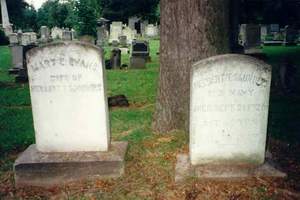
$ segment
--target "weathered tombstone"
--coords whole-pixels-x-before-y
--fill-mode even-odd
[[[40,30],[41,34],[41,42],[48,42],[50,38],[49,39],[50,35],[50,32],[48,27],[46,26],[41,26]]]
[[[97,27],[97,44],[98,46],[102,46],[107,42],[108,38],[108,33],[105,27],[106,26],[100,26],[102,27]]]
[[[30,36],[30,44],[36,44],[37,42],[37,36],[35,32],[30,32],[28,33]]]
[[[7,7],[6,0],[2,0],[0,1],[1,7],[2,23],[2,25],[5,35],[8,36],[12,33],[13,33],[12,26],[9,21],[9,17]]]
[[[261,28],[261,40],[262,42],[265,41],[268,34],[268,27],[266,25],[262,25]]]
[[[127,44],[132,44],[132,42],[135,38],[135,31],[134,31],[130,28],[129,27],[125,27],[123,30],[123,35],[127,37]]]
[[[121,176],[124,172],[124,159],[127,143],[125,142],[114,142],[110,143],[110,134],[109,119],[105,83],[105,70],[103,64],[103,60],[102,51],[95,46],[86,43],[72,42],[61,42],[46,45],[32,50],[27,55],[29,82],[35,131],[36,144],[32,145],[19,156],[14,165],[15,181],[17,186],[47,186],[62,185],[71,181],[102,178],[115,178]]]
[[[21,45],[26,46],[30,44],[31,44],[31,34],[29,33],[23,33],[21,39]]]
[[[269,165],[265,163],[265,156],[269,102],[271,78],[271,67],[263,62],[251,57],[242,55],[232,54],[212,57],[201,61],[193,65],[191,73],[190,116],[190,149],[189,156],[185,155],[179,155],[176,170],[176,177],[177,181],[189,176],[195,176],[203,179],[208,178],[234,178],[258,176],[277,176],[282,177],[284,174],[276,170]]]
[[[145,31],[145,35],[150,38],[154,38],[158,36],[158,27],[153,25],[154,24],[149,24],[148,26],[147,24]]]
[[[121,50],[118,48],[114,48],[111,52],[110,65],[111,63],[111,69],[120,69],[121,65]]]
[[[62,35],[62,39],[65,40],[72,40],[72,32],[68,30],[64,30]]]
[[[109,43],[113,43],[111,42],[115,40],[119,42],[119,36],[123,35],[122,34],[123,25],[122,22],[112,22],[112,24],[110,26],[110,32]]]
[[[72,27],[71,32],[71,36],[72,40],[75,40],[77,36],[77,33],[76,32]]]
[[[55,27],[51,29],[51,35],[52,39],[62,39],[63,35],[63,30],[57,27]]]
[[[18,72],[22,69],[24,69],[24,47],[21,45],[15,44],[11,44],[10,46],[12,57],[12,68],[9,69],[9,74],[18,74]]]
[[[126,47],[127,45],[127,36],[123,35],[119,37],[119,42],[121,47]]]
[[[251,24],[242,24],[240,27],[240,43],[244,48],[244,52],[247,54],[258,54],[262,53],[261,42],[261,30],[259,25]]]
[[[11,45],[15,45],[19,43],[18,36],[18,34],[16,33],[11,33],[9,36],[9,41]]]
[[[130,61],[130,68],[137,69],[143,69],[146,67],[146,63],[149,59],[150,61],[150,54],[149,43],[145,41],[138,41],[136,40],[132,42],[132,47]]]

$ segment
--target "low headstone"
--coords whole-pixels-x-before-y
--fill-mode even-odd
[[[191,74],[190,115],[190,148],[189,156],[185,155],[178,156],[178,162],[176,168],[176,178],[178,182],[188,176],[195,176],[203,179],[208,178],[236,178],[258,176],[275,176],[282,177],[286,175],[277,171],[268,164],[265,164],[265,156],[270,89],[271,79],[271,67],[264,62],[248,56],[231,54],[212,57],[201,61],[193,65]]]
[[[153,25],[154,24],[150,24],[146,26],[146,30],[145,31],[146,37],[153,38],[157,37],[159,35],[158,32],[158,27]]]
[[[50,32],[48,27],[46,26],[41,26],[40,30],[41,36],[41,42],[48,42],[50,38]]]
[[[51,29],[51,35],[52,39],[55,39],[53,40],[58,39],[62,39],[63,31],[63,30],[57,27],[55,27]]]
[[[119,37],[119,42],[121,47],[126,47],[127,45],[127,36],[122,35],[122,36]]]
[[[149,59],[150,61],[150,54],[149,43],[146,41],[138,41],[136,40],[132,42],[132,46],[130,62],[130,68],[137,69],[142,69],[146,68],[146,63]]]
[[[29,32],[30,36],[30,43],[32,44],[36,44],[37,42],[37,34],[34,32]]]
[[[59,185],[63,185],[71,181],[87,180],[106,178],[116,178],[120,176],[124,173],[124,158],[127,146],[127,142],[114,142],[110,143],[110,134],[108,110],[106,93],[105,72],[103,61],[102,51],[95,46],[86,43],[72,42],[61,42],[46,45],[30,51],[27,55],[29,82],[32,106],[36,144],[32,145],[19,156],[14,165],[15,178],[16,186],[41,186],[46,187]]]
[[[240,45],[242,45],[246,54],[257,54],[262,53],[261,42],[261,29],[259,25],[253,24],[242,24],[240,27],[240,33],[239,37]]]
[[[9,69],[9,74],[18,74],[18,72],[22,69],[24,69],[24,47],[21,45],[10,45],[11,52],[12,58],[12,67],[13,68]]]
[[[111,60],[110,58],[111,69],[120,69],[121,65],[121,50],[118,48],[114,48],[111,52]]]
[[[19,43],[18,36],[18,34],[16,33],[11,33],[9,36],[9,41],[11,45],[14,45]]]
[[[117,40],[113,40],[112,43],[112,47],[118,47],[119,43]]]
[[[71,31],[71,36],[72,40],[75,40],[77,38],[77,34],[75,30],[72,28]]]
[[[21,45],[26,46],[30,44],[31,44],[31,34],[29,33],[23,33],[21,39]]]
[[[123,35],[127,37],[127,44],[131,45],[133,40],[135,39],[135,37],[136,31],[134,31],[130,28],[129,27],[125,27],[123,30]]]
[[[65,40],[72,40],[72,32],[68,30],[64,30],[62,35],[62,39]]]
[[[106,26],[100,26],[102,27],[97,27],[97,45],[99,46],[103,46],[106,42],[107,44],[108,37],[108,33],[105,27]]]

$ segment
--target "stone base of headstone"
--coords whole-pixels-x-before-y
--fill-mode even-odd
[[[239,165],[235,166],[231,165],[206,165],[192,166],[190,162],[189,156],[186,154],[179,154],[177,157],[177,161],[175,169],[175,182],[181,182],[189,178],[198,178],[201,180],[237,180],[250,178],[255,177],[267,177],[282,178],[286,177],[286,174],[276,169],[273,165],[271,161],[268,161],[264,164],[259,166]]]
[[[135,69],[145,69],[146,67],[146,59],[144,57],[140,57],[132,56],[130,59],[130,68]]]
[[[14,164],[15,181],[16,187],[32,186],[45,187],[61,186],[68,183],[76,181],[86,181],[98,179],[119,178],[124,172],[124,161],[128,143],[126,142],[112,142],[109,151],[105,152],[83,152],[61,153],[42,153],[36,150],[36,145],[32,145],[20,155]]]
[[[16,77],[15,78],[15,82],[18,83],[27,83],[28,81],[28,77],[27,70],[25,69],[19,69],[19,70]]]

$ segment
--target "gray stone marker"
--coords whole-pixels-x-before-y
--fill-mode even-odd
[[[86,43],[74,42],[62,42],[50,44],[31,50],[27,55],[29,82],[32,106],[36,144],[32,145],[19,156],[14,165],[15,179],[17,187],[22,186],[41,186],[45,187],[58,185],[62,185],[71,181],[99,179],[104,178],[115,178],[121,176],[124,172],[124,158],[127,146],[127,142],[110,142],[110,133],[108,109],[106,92],[105,73],[102,51],[95,46]]]
[[[118,48],[114,48],[111,52],[110,65],[111,63],[111,69],[120,69],[121,65],[121,50]]]
[[[62,39],[65,40],[72,40],[72,32],[68,30],[64,30],[62,34]]]
[[[137,41],[137,40],[132,42],[132,47],[130,61],[130,68],[137,69],[142,69],[146,68],[146,63],[149,59],[150,61],[150,54],[149,43],[145,41]]]
[[[261,40],[261,30],[260,25],[252,24],[242,24],[240,27],[240,37],[239,35],[241,45],[244,46],[244,50],[246,54],[258,54],[262,53]]]
[[[46,26],[41,26],[40,30],[41,34],[41,38],[40,38],[43,43],[49,42],[50,38],[50,32],[48,27]]]
[[[127,36],[123,35],[119,37],[119,42],[121,47],[127,47]]]
[[[242,55],[229,54],[209,58],[201,61],[193,65],[191,75],[190,116],[190,134],[189,155],[179,155],[176,170],[176,181],[180,181],[190,176],[198,177],[202,179],[211,178],[237,178],[259,176],[268,176],[283,177],[286,175],[278,171],[265,161],[269,101],[271,78],[271,67],[263,62],[251,57]]]
[[[150,38],[154,38],[158,36],[159,35],[158,32],[158,27],[152,24],[150,24],[146,26],[145,31],[145,35]]]

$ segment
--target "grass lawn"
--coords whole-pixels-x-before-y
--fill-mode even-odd
[[[295,183],[295,179],[280,181],[276,181],[265,179],[254,179],[236,182],[202,182],[191,179],[180,185],[174,185],[174,165],[178,152],[188,152],[188,136],[182,132],[178,131],[165,135],[157,135],[152,133],[151,126],[154,108],[158,77],[159,60],[156,54],[159,48],[159,40],[151,40],[150,45],[152,62],[148,63],[146,70],[107,70],[107,92],[109,96],[123,94],[129,99],[130,107],[126,108],[116,108],[110,109],[112,140],[125,140],[129,142],[129,147],[126,157],[126,173],[123,177],[116,180],[99,181],[71,184],[65,187],[42,190],[38,188],[22,189],[17,190],[14,186],[12,165],[18,154],[34,142],[34,134],[28,84],[15,84],[12,77],[7,74],[11,60],[9,48],[4,46],[0,47],[0,180],[0,199],[6,198],[27,199],[48,199],[51,195],[55,199],[131,199],[135,200],[144,199],[283,199],[285,189],[300,189]],[[284,96],[278,92],[274,83],[272,94],[270,109],[269,132],[275,137],[290,142],[300,139],[298,125],[300,114],[299,95]],[[278,69],[277,63],[283,55],[300,55],[300,47],[267,47],[263,50],[268,54],[270,63],[274,66],[274,77]],[[129,64],[129,55],[122,55],[122,63]],[[110,48],[105,48],[105,57],[109,58]],[[299,67],[300,65],[300,57],[295,57]],[[296,183],[300,184],[300,180],[296,179]],[[300,69],[296,75],[300,74]],[[293,168],[290,173],[294,173]]]

